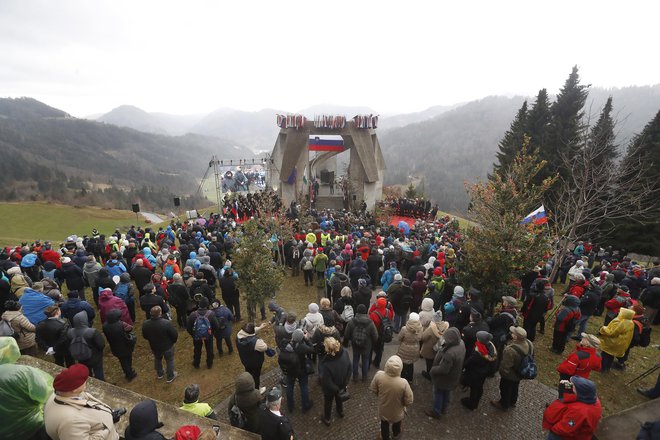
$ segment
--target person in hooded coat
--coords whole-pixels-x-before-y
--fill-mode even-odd
[[[365,382],[368,377],[368,373],[372,348],[378,341],[378,332],[373,322],[367,314],[367,309],[363,304],[357,305],[357,312],[354,318],[347,323],[345,330],[343,344],[346,348],[351,343],[353,356],[352,360],[353,376],[353,381],[357,381],[359,365],[361,359],[362,369],[362,381]],[[358,337],[359,332],[364,337]]]
[[[365,305],[366,309],[368,310],[371,302],[372,292],[371,288],[367,284],[367,280],[361,278],[358,282],[358,287],[357,291],[353,294],[353,298],[355,302],[356,307],[361,304]]]
[[[544,320],[544,316],[548,308],[549,302],[543,291],[545,281],[540,279],[535,281],[526,297],[521,310],[524,318],[523,327],[526,331],[530,341],[534,341],[535,339],[537,325]]]
[[[104,381],[103,358],[103,353],[105,345],[105,340],[100,332],[94,328],[89,326],[87,314],[83,311],[76,313],[73,319],[73,327],[67,331],[67,338],[70,344],[75,337],[82,335],[91,349],[92,353],[91,357],[85,360],[77,359],[72,355],[74,359],[88,367],[89,374],[98,379]]]
[[[16,340],[10,337],[0,338],[0,410],[3,422],[0,426],[0,439],[42,440],[46,438],[43,413],[43,405],[52,393],[52,386],[53,378],[48,374],[37,368],[29,366],[15,364],[21,355]]]
[[[431,380],[430,372],[436,355],[436,345],[445,332],[449,328],[449,324],[445,321],[442,321],[442,313],[437,311],[429,324],[422,333],[421,340],[420,356],[426,361],[426,370],[422,372],[422,376],[429,380]]]
[[[154,401],[149,399],[140,402],[134,406],[129,415],[129,423],[126,428],[124,436],[125,440],[168,440],[156,429],[163,427],[163,423],[159,421],[157,407]]]
[[[462,384],[471,388],[469,396],[461,399],[461,404],[468,409],[475,410],[478,406],[483,393],[483,386],[486,379],[492,370],[497,358],[497,350],[492,342],[493,336],[486,331],[478,331],[475,336],[474,348],[467,352],[464,367],[464,373],[462,379]]]
[[[401,359],[403,363],[401,377],[412,383],[414,372],[414,363],[419,359],[420,343],[422,332],[422,327],[419,320],[419,315],[415,312],[411,313],[408,321],[401,330],[398,336],[398,340],[400,344],[398,348],[397,354]]]
[[[423,302],[425,291],[426,293],[427,284],[424,279],[424,271],[417,271],[415,278],[411,285],[412,293],[412,299],[410,307],[411,312],[420,313],[420,308]],[[421,324],[425,327],[428,323],[427,321],[425,326],[424,322]],[[421,320],[421,313],[420,318]]]
[[[601,342],[602,358],[602,367],[601,371],[604,373],[609,371],[613,364],[614,358],[623,358],[632,340],[635,326],[632,320],[636,313],[631,309],[621,308],[617,317],[606,326],[601,327],[599,331],[599,337]]]
[[[378,413],[380,420],[380,424],[381,440],[390,440],[390,425],[392,428],[392,434],[394,438],[400,438],[402,422],[405,416],[406,407],[412,406],[414,397],[412,390],[408,381],[400,377],[403,366],[403,362],[398,356],[394,355],[389,358],[386,362],[384,371],[378,371],[371,382],[369,389],[377,395],[378,399]]]
[[[262,399],[260,390],[255,388],[254,378],[249,372],[242,372],[235,378],[235,392],[230,398],[228,408],[228,414],[231,415],[231,409],[234,404],[245,414],[247,420],[247,424],[244,429],[250,432],[256,433],[260,433],[260,417],[259,410]]]
[[[135,347],[135,339],[129,340],[128,334],[132,331],[133,327],[121,319],[122,315],[121,311],[117,309],[110,309],[107,314],[107,320],[103,326],[103,332],[110,346],[111,352],[119,361],[126,379],[130,381],[138,375],[132,367],[132,361],[133,351]]]
[[[93,255],[86,256],[87,259],[82,268],[83,272],[83,277],[86,283],[90,288],[93,294],[98,291],[98,282],[102,266],[98,263]]]
[[[568,380],[572,376],[576,375],[588,379],[591,371],[601,371],[602,360],[597,350],[600,348],[600,341],[596,336],[585,333],[582,333],[582,338],[577,344],[575,350],[556,368],[560,375],[560,380]]]
[[[107,319],[107,315],[110,310],[116,309],[121,312],[121,320],[132,327],[133,323],[126,304],[122,300],[114,295],[112,291],[108,289],[105,289],[101,291],[99,298],[99,314],[101,319],[101,323],[104,324]]]
[[[49,307],[56,302],[48,296],[41,292],[43,285],[41,282],[33,283],[33,288],[29,288],[25,289],[23,294],[18,301],[21,305],[25,315],[30,322],[35,325],[46,319],[44,312],[47,307]]]
[[[30,287],[30,283],[25,275],[21,271],[21,267],[15,266],[6,270],[7,275],[10,277],[10,292],[19,299],[23,293],[25,289]]]
[[[543,416],[543,429],[549,431],[548,440],[572,439],[589,440],[595,433],[599,422],[602,416],[602,409],[600,401],[597,397],[595,384],[590,380],[577,376],[572,376],[568,384],[572,385],[572,391],[563,393],[563,397],[552,402],[545,410]]]
[[[69,366],[75,364],[70,355],[66,337],[67,330],[69,329],[69,325],[61,316],[61,312],[58,305],[52,305],[44,311],[47,319],[39,323],[36,327],[36,340],[39,347],[46,353],[51,346],[54,351],[54,359],[56,364],[62,366]]]
[[[581,316],[580,307],[579,309],[580,300],[578,297],[569,294],[565,296],[562,302],[562,307],[557,311],[554,328],[552,346],[551,351],[558,354],[563,353],[567,341],[567,337],[574,329]]]
[[[5,304],[6,311],[2,314],[1,319],[8,322],[14,331],[19,336],[17,340],[21,354],[35,356],[37,355],[36,334],[36,328],[23,313],[22,305],[18,302],[13,300],[8,300]]]
[[[444,342],[437,352],[430,373],[433,385],[433,408],[425,410],[426,415],[435,419],[440,419],[442,413],[447,415],[451,391],[455,389],[459,383],[466,353],[464,344],[460,337],[460,333],[458,329],[454,327],[450,327],[444,334]]]

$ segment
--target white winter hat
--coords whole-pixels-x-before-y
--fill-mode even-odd
[[[419,321],[420,318],[418,313],[413,312],[411,313],[410,314],[408,318],[408,321]]]

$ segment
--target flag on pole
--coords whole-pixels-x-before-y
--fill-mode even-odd
[[[308,182],[306,177],[307,176],[303,175],[303,182],[306,186]]]
[[[297,179],[297,168],[298,167],[294,166],[287,180],[287,183],[291,185],[295,184]]]
[[[524,224],[531,223],[538,225],[547,224],[548,220],[544,206],[545,205],[541,205],[540,207],[526,216],[520,223]]]

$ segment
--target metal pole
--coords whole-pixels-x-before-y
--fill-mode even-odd
[[[213,164],[214,170],[216,190],[217,206],[218,214],[221,215],[222,213],[221,205],[222,197],[222,179],[220,175],[219,166],[218,168],[219,162],[216,156],[214,155],[211,162]]]

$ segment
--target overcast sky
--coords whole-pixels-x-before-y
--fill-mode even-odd
[[[269,108],[293,111],[320,103],[369,106],[383,113],[419,111],[433,105],[447,105],[499,94],[533,95],[543,86],[555,94],[575,64],[579,66],[583,82],[606,88],[660,83],[660,58],[657,51],[660,1],[432,1],[255,1],[194,1],[0,0],[0,97],[30,96],[78,116],[101,113],[123,104],[133,104],[146,110],[174,113],[205,113],[220,107],[254,110]]]

